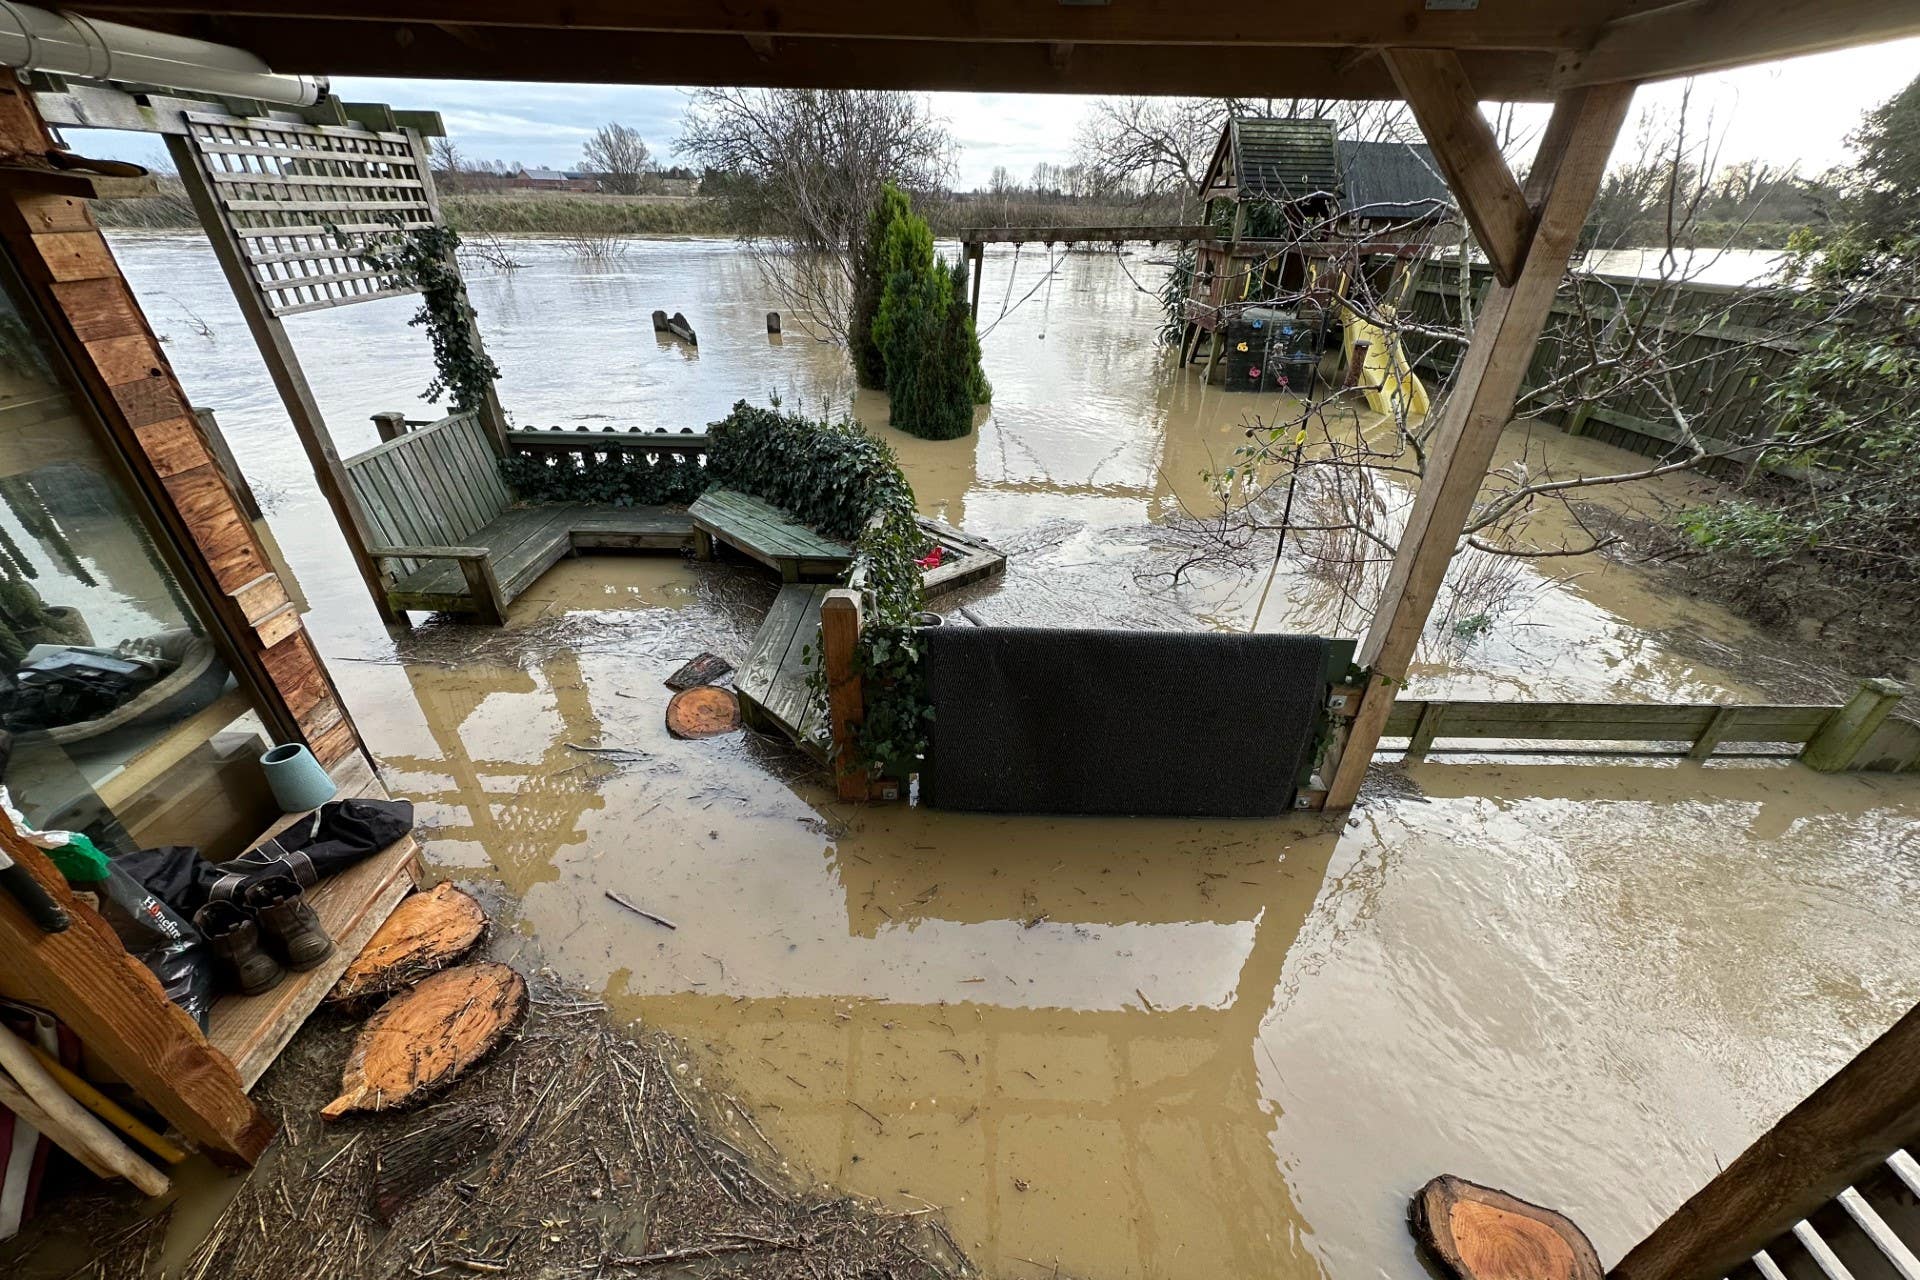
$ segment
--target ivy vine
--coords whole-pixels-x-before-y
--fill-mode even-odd
[[[454,257],[461,240],[453,229],[437,225],[404,230],[396,224],[394,232],[369,240],[357,253],[363,263],[421,294],[421,306],[408,324],[427,329],[432,345],[436,374],[421,397],[432,404],[449,397],[452,412],[467,412],[482,405],[500,371],[477,342],[474,314]]]

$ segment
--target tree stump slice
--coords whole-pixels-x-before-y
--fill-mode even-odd
[[[488,920],[477,900],[446,881],[429,891],[408,896],[384,922],[345,971],[329,998],[334,1001],[346,1001],[400,990],[458,961],[472,950],[484,935]]]
[[[667,728],[676,737],[686,739],[706,738],[738,730],[742,723],[738,700],[732,691],[708,685],[703,685],[681,691],[670,700],[666,713]]]
[[[1445,1174],[1428,1182],[1414,1198],[1410,1220],[1415,1238],[1433,1254],[1455,1280],[1604,1280],[1604,1272],[1593,1246],[1582,1231],[1565,1215],[1496,1190]]]
[[[451,1082],[509,1036],[528,1009],[528,992],[524,979],[510,967],[492,961],[445,969],[385,1004],[359,1033],[342,1076],[341,1094],[320,1111],[323,1118],[334,1119],[355,1111],[387,1111],[408,1107]]]

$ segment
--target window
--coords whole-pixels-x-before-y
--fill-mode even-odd
[[[167,844],[195,846],[216,859],[235,855],[275,814],[257,760],[269,739],[246,685],[237,680],[146,520],[142,504],[88,401],[69,386],[56,348],[8,269],[0,296],[0,782],[34,828],[82,830],[106,853]]]

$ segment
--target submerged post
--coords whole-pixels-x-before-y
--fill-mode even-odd
[[[1802,750],[1799,759],[1810,768],[1823,772],[1838,772],[1854,767],[1876,732],[1905,695],[1906,687],[1888,677],[1864,680],[1848,702],[1831,713]]]
[[[857,665],[857,651],[862,621],[861,593],[847,588],[828,591],[821,604],[820,625],[823,667],[827,678],[832,762],[840,799],[864,801],[869,798],[868,773],[859,756],[857,744],[858,730],[864,719],[864,693]]]

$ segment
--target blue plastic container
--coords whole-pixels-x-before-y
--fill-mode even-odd
[[[275,800],[285,813],[301,813],[315,809],[335,796],[337,789],[335,782],[306,746],[301,744],[284,744],[270,749],[259,758]]]

